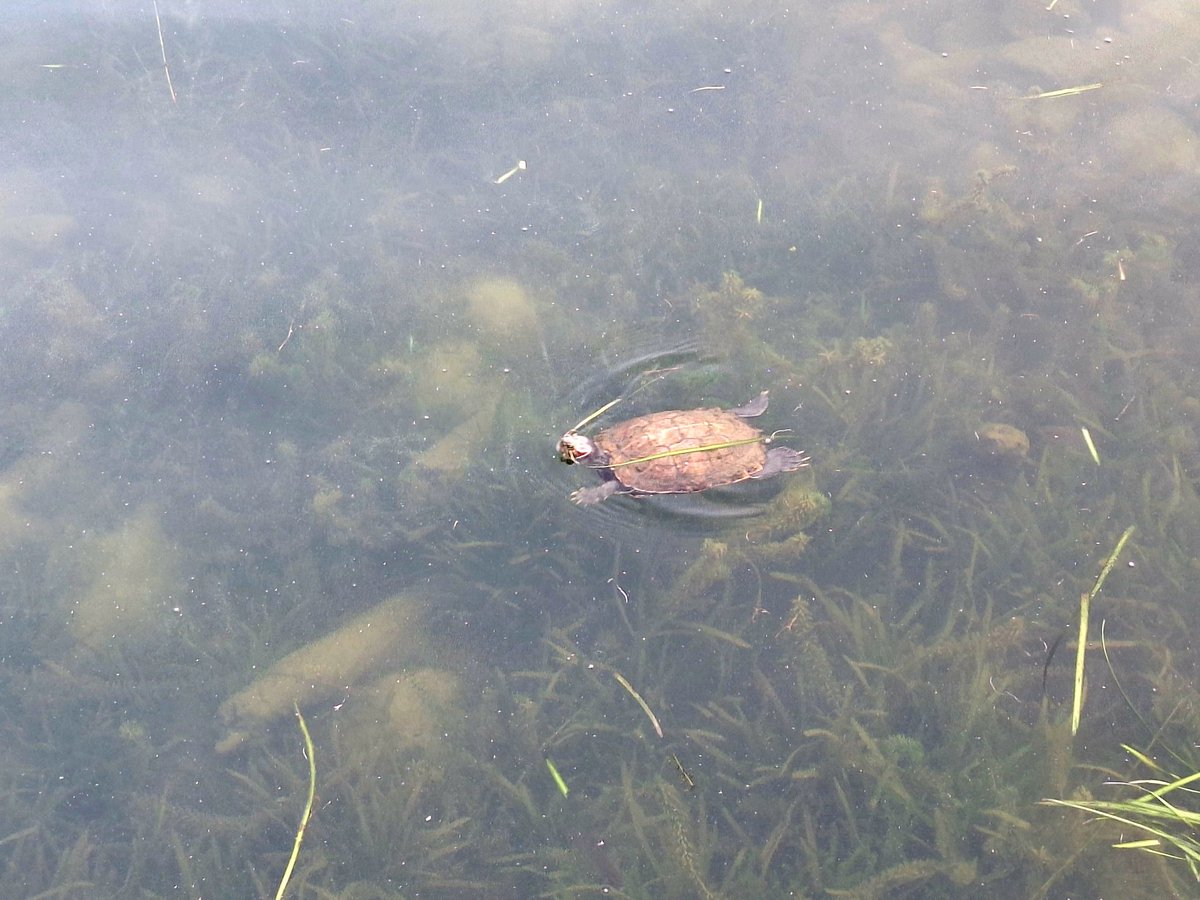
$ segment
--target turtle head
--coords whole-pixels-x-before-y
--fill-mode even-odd
[[[558,443],[557,454],[560,461],[567,464],[573,464],[592,455],[596,451],[595,443],[588,437],[573,430],[564,434]]]

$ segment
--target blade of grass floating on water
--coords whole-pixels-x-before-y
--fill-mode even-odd
[[[1093,83],[1089,84],[1038,93],[1019,98],[1025,100],[1030,100],[1049,99],[1075,95],[1094,90],[1103,87],[1103,83]]]
[[[1077,734],[1080,721],[1083,695],[1084,663],[1090,606],[1091,601],[1098,595],[1122,550],[1136,528],[1131,525],[1124,531],[1104,565],[1091,590],[1087,593],[1081,595],[1079,632],[1075,673],[1074,695],[1071,722],[1071,735]]]
[[[1090,599],[1090,593],[1082,593],[1080,602],[1078,644],[1077,649],[1074,680],[1074,694],[1071,721],[1071,733],[1073,737],[1077,732],[1080,724],[1083,695],[1084,665],[1088,626]]]
[[[294,869],[311,815],[315,797],[316,781],[315,751],[313,742],[305,720],[299,709],[298,704],[294,704],[294,709],[303,738],[306,757],[309,765],[309,783],[307,800],[294,841],[293,849],[274,900],[282,900]]]
[[[1088,450],[1097,466],[1101,465],[1101,462],[1098,450],[1087,427],[1081,427],[1081,433]]]
[[[550,758],[546,756],[545,761],[546,765],[557,787],[565,799],[569,794],[569,787]]]
[[[165,78],[171,100],[173,104],[177,105],[177,96],[174,90],[165,49],[165,45],[157,1],[158,0],[154,0],[153,7]]]
[[[524,159],[516,161],[518,162],[510,169],[492,181],[495,185],[500,185],[518,173],[527,169],[527,164]]]
[[[639,705],[652,724],[657,735],[660,739],[664,737],[664,732],[658,720],[646,702],[623,675],[614,671],[613,673],[614,677]]]
[[[607,464],[599,468],[615,468],[649,462],[665,458],[689,454],[713,451],[763,442],[769,439],[764,434],[751,438],[747,438],[693,447],[676,448],[626,461]]]
[[[569,432],[576,432],[583,428],[599,417],[622,400],[622,397],[618,397],[591,413],[575,425]]]

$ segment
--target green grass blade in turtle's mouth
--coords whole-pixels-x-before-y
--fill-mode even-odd
[[[752,438],[748,438],[694,447],[680,448],[671,449],[630,460],[608,464],[603,468],[615,468],[644,463],[666,458],[688,454],[714,451],[768,441],[768,436],[763,435]]]
[[[577,432],[598,418],[618,403],[622,401],[622,397],[617,397],[591,413],[570,429],[568,433]]]

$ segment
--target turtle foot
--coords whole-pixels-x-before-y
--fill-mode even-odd
[[[752,477],[756,479],[764,479],[781,473],[794,471],[809,466],[810,460],[805,454],[790,448],[779,447],[768,450],[766,462],[762,470]]]
[[[571,494],[571,500],[578,505],[592,505],[603,501],[616,492],[619,484],[615,481],[607,481],[599,485],[592,487],[578,489]]]
[[[768,395],[769,391],[763,391],[757,397],[743,405],[729,410],[730,413],[742,418],[754,418],[764,413],[767,409],[769,400]]]

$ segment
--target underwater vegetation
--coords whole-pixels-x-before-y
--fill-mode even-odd
[[[162,15],[172,101],[151,27],[46,25],[46,46],[10,56],[7,111],[33,129],[7,138],[29,161],[0,175],[4,289],[0,312],[0,699],[0,877],[23,896],[276,896],[316,779],[288,897],[1155,897],[1195,893],[1190,789],[1200,708],[1192,599],[1200,547],[1200,369],[1196,364],[1197,235],[1186,48],[1200,30],[1152,1],[1135,14],[1071,2],[1058,11],[1097,41],[1085,69],[1071,68],[1060,21],[1035,12],[935,2],[906,17],[875,3],[761,10],[752,23],[730,25],[715,4],[681,24],[668,9],[556,12],[579,36],[565,56],[552,28],[501,8],[443,20],[444,34],[409,34],[382,8],[368,21],[226,22]],[[812,470],[685,504],[615,498],[596,511],[575,509],[553,442],[571,423],[619,395],[625,411],[730,405],[770,389],[769,427],[813,457]],[[1078,730],[1071,727],[1079,608],[1097,573]],[[1169,60],[1150,60],[1156,25],[1170,24]],[[1114,82],[1102,30],[1129,60]],[[1165,78],[1176,92],[1151,105],[1144,90]],[[1081,76],[1104,87],[1052,95]]]
[[[1143,778],[1131,783],[1115,782],[1120,786],[1134,788],[1132,799],[1098,800],[1085,795],[1070,799],[1047,799],[1044,804],[1073,809],[1093,815],[1101,822],[1126,826],[1143,835],[1142,839],[1122,840],[1112,846],[1119,849],[1138,850],[1184,862],[1195,879],[1200,880],[1198,847],[1195,838],[1197,815],[1186,794],[1193,793],[1187,786],[1200,777],[1195,771],[1181,777],[1172,774],[1162,766],[1136,749],[1126,746],[1126,750],[1143,764],[1155,778]],[[1186,763],[1181,757],[1177,761]]]

